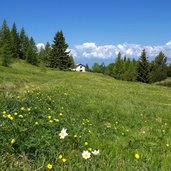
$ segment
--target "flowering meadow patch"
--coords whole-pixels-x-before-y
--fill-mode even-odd
[[[171,109],[170,102],[171,93],[168,88],[162,88],[157,86],[117,81],[105,76],[88,73],[80,74],[82,73],[61,72],[49,71],[41,75],[40,78],[32,74],[34,84],[28,91],[22,92],[2,92],[0,100],[0,170],[4,171],[7,170],[11,171],[16,170],[35,170],[74,171],[85,170],[90,171],[121,170],[125,171],[130,170],[171,170],[171,117],[170,113]],[[40,82],[40,89],[36,84],[37,79]],[[51,76],[47,74],[51,72]],[[44,85],[41,84],[44,80]]]

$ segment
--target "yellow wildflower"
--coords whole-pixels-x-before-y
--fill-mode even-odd
[[[23,111],[26,109],[23,107],[21,107],[20,110]]]
[[[53,123],[53,120],[49,120],[50,123]]]
[[[39,123],[37,122],[35,122],[35,125],[39,125]]]
[[[87,146],[88,144],[88,142],[85,142],[84,145]]]
[[[12,139],[11,142],[11,144],[14,144],[16,142],[15,139]]]
[[[169,147],[169,144],[167,142],[166,146]]]
[[[13,117],[9,114],[8,113],[7,117],[9,120],[13,120]]]
[[[2,114],[5,115],[6,113],[6,111],[3,111]]]
[[[138,159],[140,159],[140,155],[139,154],[135,154],[135,158]]]
[[[28,111],[31,111],[31,108],[27,108]]]
[[[59,119],[56,119],[55,117],[54,121],[59,122]]]
[[[63,116],[63,114],[61,113],[58,115]]]
[[[48,169],[51,170],[53,166],[53,165],[49,163],[47,166]]]
[[[92,148],[88,148],[88,149],[91,153],[92,149]]]
[[[63,156],[61,155],[59,155],[58,159],[62,159]]]
[[[49,115],[48,118],[49,119],[51,119],[53,117]]]
[[[23,115],[20,115],[17,117],[22,118],[23,118]]]
[[[66,159],[64,158],[61,160],[64,162],[66,162]]]
[[[14,112],[15,117],[18,113],[16,112]]]

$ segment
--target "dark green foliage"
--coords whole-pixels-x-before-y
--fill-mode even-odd
[[[1,49],[0,54],[0,56],[2,60],[2,66],[8,67],[10,65],[11,61],[11,56],[12,58],[11,51],[10,47],[8,43],[5,43]]]
[[[94,63],[92,67],[92,71],[98,73],[100,73],[100,65],[98,63]]]
[[[22,28],[20,34],[19,33],[20,43],[20,59],[26,59],[26,54],[29,44],[29,40],[28,36],[26,36],[24,29],[25,28]]]
[[[122,79],[122,76],[124,72],[124,61],[125,60],[121,59],[121,53],[119,52],[115,62],[114,73],[114,78],[118,79]]]
[[[5,19],[2,25],[2,27],[0,31],[0,56],[2,63],[2,65],[7,67],[8,66],[10,65],[11,61],[12,52],[11,51],[11,40],[10,31],[6,21]]]
[[[171,77],[171,65],[170,63],[167,67],[167,76],[170,77]]]
[[[137,75],[137,81],[139,81],[145,83],[149,83],[150,81],[150,77],[149,72],[150,74],[148,59],[147,61],[146,52],[144,48],[143,50],[140,57],[138,62]]]
[[[20,56],[20,42],[19,35],[17,31],[16,24],[14,23],[12,27],[11,34],[11,45],[12,57],[17,58],[21,57]]]
[[[90,65],[86,64],[85,69],[88,73],[90,70],[89,66]]]
[[[105,70],[104,74],[114,77],[114,70],[115,64],[114,63],[110,63],[105,69]]]
[[[152,60],[151,67],[151,78],[152,82],[155,82],[163,80],[167,78],[167,71],[168,73],[167,66],[167,57],[162,53],[164,52],[160,52],[159,55],[158,54],[153,62]]]
[[[54,38],[53,45],[52,43],[52,48],[49,58],[50,56],[49,61],[49,66],[53,68],[59,68],[61,70],[65,70],[69,68],[70,66],[71,68],[71,62],[69,54],[71,52],[67,52],[68,45],[65,41],[65,39],[63,35],[63,32],[61,31],[59,32],[57,32]]]
[[[72,55],[69,55],[68,66],[68,68],[73,68],[75,66],[74,61],[74,59]]]
[[[35,43],[32,37],[31,38],[29,42],[29,44],[26,54],[26,60],[29,64],[30,63],[34,65],[37,65],[38,63],[37,53],[37,49],[35,45]]]

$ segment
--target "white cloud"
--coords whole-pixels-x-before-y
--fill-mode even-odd
[[[41,48],[44,49],[45,49],[45,45],[42,43],[38,43],[36,46],[38,50],[38,52]]]
[[[164,45],[150,46],[152,45],[145,46],[138,44],[130,44],[126,43],[115,45],[105,45],[99,46],[95,44],[97,43],[91,42],[87,42],[80,45],[76,45],[72,50],[71,48],[71,52],[75,58],[90,58],[109,59],[114,59],[120,51],[123,56],[125,55],[128,57],[140,58],[139,57],[143,49],[146,49],[147,54],[150,58],[154,57],[159,54],[160,50],[164,52],[166,56],[171,57],[171,40]]]

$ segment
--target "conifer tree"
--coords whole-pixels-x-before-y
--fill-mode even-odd
[[[29,39],[27,35],[26,36],[25,31],[23,27],[22,28],[19,35],[20,43],[20,59],[26,59],[26,54],[29,44]]]
[[[0,57],[2,61],[2,65],[5,66],[9,66],[11,62],[12,53],[11,52],[11,41],[10,30],[7,24],[6,20],[4,20],[2,26],[0,33]]]
[[[152,62],[151,65],[151,78],[152,82],[160,81],[167,78],[167,58],[162,51],[161,51]]]
[[[19,35],[17,31],[16,24],[14,23],[11,30],[11,46],[12,56],[15,58],[19,58],[20,56],[20,42]]]
[[[34,39],[31,37],[30,39],[28,48],[26,54],[26,60],[29,64],[30,63],[34,65],[37,65],[38,63],[37,53],[37,49],[35,45]]]
[[[114,70],[114,77],[117,79],[122,79],[122,75],[124,72],[124,62],[121,58],[121,53],[119,52],[117,57],[116,60]]]
[[[68,69],[69,65],[69,53],[71,52],[67,52],[68,45],[65,41],[65,39],[63,35],[63,32],[61,31],[59,32],[57,32],[54,38],[53,44],[52,45],[52,49],[50,55],[49,62],[49,66],[53,68],[60,68],[58,69],[63,70]]]
[[[145,83],[149,83],[150,81],[150,77],[149,72],[150,74],[148,59],[147,61],[146,52],[144,48],[143,50],[140,57],[138,62],[137,75],[137,81],[143,82]]]

